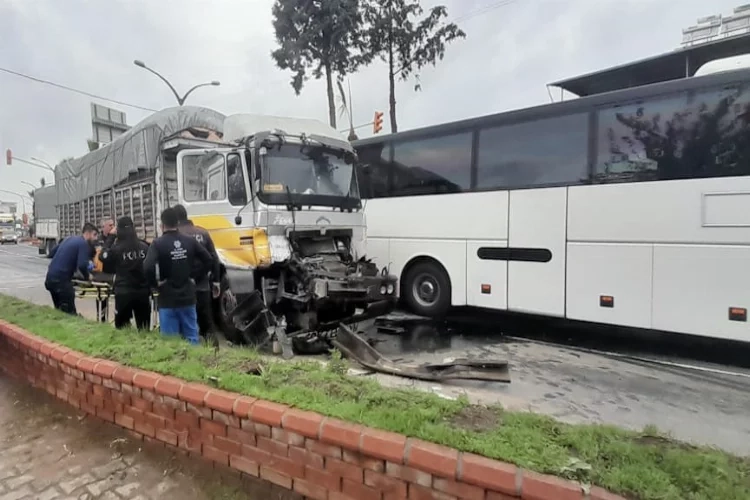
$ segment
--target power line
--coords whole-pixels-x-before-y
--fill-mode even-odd
[[[155,112],[157,110],[109,98],[57,83],[39,78],[28,75],[5,68],[0,67],[0,71],[36,82],[48,85],[71,92],[97,99],[141,110]]]
[[[478,9],[463,16],[460,16],[452,21],[456,23],[468,20],[480,15],[496,9],[502,7],[507,6],[511,4],[515,3],[519,0],[502,0],[497,2],[483,6]]]

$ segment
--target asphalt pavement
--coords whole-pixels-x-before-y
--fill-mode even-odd
[[[373,341],[376,348],[389,358],[409,363],[440,362],[451,359],[464,358],[506,360],[510,362],[512,382],[508,384],[460,381],[448,384],[427,383],[353,370],[360,376],[377,378],[384,385],[419,388],[451,399],[465,393],[472,401],[488,404],[501,404],[508,409],[532,411],[549,415],[566,422],[611,424],[637,430],[652,424],[680,440],[717,447],[742,455],[750,454],[750,371],[737,368],[712,365],[658,356],[659,364],[609,355],[503,335],[505,326],[502,322],[482,324],[481,328],[467,323],[449,325],[433,323],[406,315],[395,314],[390,325],[397,328],[379,332],[372,323],[360,325]],[[35,248],[25,245],[0,247],[0,292],[49,306],[50,298],[42,285],[48,260],[38,256]],[[89,302],[78,307],[87,317],[93,313],[93,305]]]

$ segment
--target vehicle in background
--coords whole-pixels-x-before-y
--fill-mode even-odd
[[[39,254],[49,256],[52,249],[57,245],[60,240],[59,233],[59,226],[57,212],[57,195],[55,185],[35,189],[33,194],[34,202],[34,223],[35,237],[38,241]]]
[[[572,100],[357,141],[359,179],[366,205],[369,254],[379,262],[387,263],[400,281],[400,296],[413,312],[429,316],[443,316],[451,306],[470,306],[749,342],[747,318],[750,296],[750,69],[741,69],[599,93]]]
[[[54,169],[60,237],[77,234],[84,222],[129,215],[133,220],[138,236],[148,243],[160,233],[159,220],[163,208],[182,203],[195,224],[209,230],[221,261],[221,295],[216,304],[217,315],[229,339],[236,342],[261,343],[272,337],[288,347],[287,333],[312,333],[299,336],[295,344],[299,350],[320,340],[314,333],[318,327],[375,308],[388,308],[395,303],[395,279],[364,258],[366,233],[354,168],[356,158],[352,146],[333,129],[318,121],[251,115],[226,116],[205,108],[185,106],[157,112],[106,145],[78,159],[64,161]],[[95,259],[98,271],[102,265]]]
[[[17,244],[18,240],[15,227],[16,223],[15,214],[4,213],[0,215],[0,244]]]

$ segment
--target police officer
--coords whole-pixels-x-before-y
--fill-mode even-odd
[[[220,291],[219,277],[220,273],[220,264],[218,255],[210,235],[205,229],[194,225],[188,218],[186,208],[179,204],[173,207],[178,219],[178,226],[179,232],[192,237],[211,254],[213,261],[211,268],[202,268],[196,269],[196,299],[197,317],[200,333],[204,338],[208,338],[214,327],[213,318],[212,298],[218,298]]]
[[[88,279],[89,275],[92,244],[97,238],[98,228],[87,222],[83,227],[81,235],[66,238],[52,250],[51,255],[52,260],[49,265],[45,281],[45,288],[49,291],[55,308],[62,311],[73,315],[77,314],[75,303],[75,293],[72,280],[76,272],[80,272],[84,279]]]
[[[150,289],[146,280],[143,263],[148,250],[148,245],[138,239],[132,219],[126,216],[118,219],[116,230],[116,240],[106,239],[100,256],[103,266],[113,269],[115,274],[113,288],[115,299],[115,328],[122,328],[129,326],[134,315],[137,328],[141,330],[148,330],[150,326],[151,305],[150,300]]]
[[[208,269],[213,265],[213,259],[207,250],[191,237],[178,232],[178,219],[174,208],[167,208],[161,213],[162,236],[153,241],[148,250],[144,265],[147,281],[158,289],[159,293],[158,297],[160,329],[164,335],[180,335],[191,343],[195,344],[199,343],[196,309],[196,290],[194,278],[199,264]]]

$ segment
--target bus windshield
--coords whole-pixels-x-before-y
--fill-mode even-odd
[[[259,196],[264,202],[286,204],[291,195],[295,203],[325,206],[331,204],[337,206],[336,197],[359,201],[359,193],[354,172],[354,164],[345,160],[343,151],[338,151],[327,148],[312,146],[285,145],[280,148],[269,148],[266,154],[261,156],[260,182],[261,186]]]

